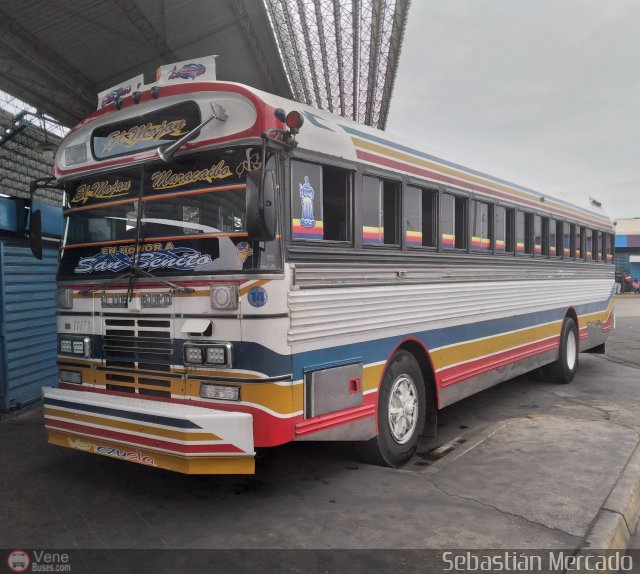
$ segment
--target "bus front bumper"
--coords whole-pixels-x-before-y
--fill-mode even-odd
[[[74,449],[187,474],[251,474],[255,472],[255,456],[253,440],[253,420],[251,414],[224,411],[168,402],[110,395],[101,393],[53,388],[43,388],[44,404],[44,418],[49,443]]]

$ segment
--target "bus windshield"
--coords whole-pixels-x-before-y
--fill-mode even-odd
[[[95,175],[72,182],[66,189],[69,208],[65,211],[66,225],[60,271],[62,276],[107,276],[128,271],[134,261],[138,267],[154,273],[172,274],[222,272],[261,269],[278,269],[281,265],[278,245],[268,245],[262,251],[248,241],[245,224],[245,184],[247,172],[261,169],[260,149],[256,148],[233,148],[178,158],[170,163],[152,163],[139,167]]]

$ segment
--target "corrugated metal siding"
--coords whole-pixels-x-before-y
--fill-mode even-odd
[[[58,253],[56,249],[44,248],[42,261],[34,259],[28,246],[0,242],[0,409],[4,411],[22,406],[39,398],[41,386],[57,385],[56,354],[57,350],[56,325],[56,276]]]

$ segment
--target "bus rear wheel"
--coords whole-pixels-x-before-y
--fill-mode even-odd
[[[578,330],[575,321],[570,317],[566,317],[563,323],[560,338],[559,356],[555,362],[544,367],[544,371],[547,378],[551,381],[560,384],[567,384],[571,382],[575,376],[578,368],[579,358],[579,341]]]
[[[382,466],[398,467],[405,463],[415,454],[419,438],[425,419],[425,387],[421,370],[413,355],[401,349],[395,353],[389,362],[381,383],[378,398],[378,435],[369,441],[358,446],[361,457],[365,462]]]

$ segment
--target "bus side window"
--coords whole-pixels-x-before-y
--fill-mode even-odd
[[[606,258],[605,237],[605,233],[601,232],[598,232],[598,260],[602,262],[606,262]]]
[[[584,259],[584,244],[585,228],[580,226],[575,226],[576,231],[575,236],[575,251],[574,249],[576,259]]]
[[[467,249],[466,216],[466,198],[455,196],[449,193],[443,193],[441,197],[440,216],[440,223],[441,243],[443,249]]]
[[[564,223],[560,221],[556,221],[556,256],[561,257],[563,256],[564,236],[563,238],[564,228]]]
[[[291,233],[292,239],[307,240],[324,240],[322,166],[300,161],[291,161]]]
[[[547,241],[548,227],[548,220],[537,215],[533,215],[534,227],[534,255],[537,257],[548,255],[548,245]]]
[[[293,239],[310,240],[349,241],[351,237],[350,220],[352,177],[350,171],[330,166],[324,166],[301,161],[291,161],[291,227]]]
[[[500,206],[494,206],[495,221],[494,225],[495,247],[495,253],[513,253],[514,249],[514,210]]]
[[[323,166],[323,186],[324,240],[351,241],[351,236],[350,216],[351,206],[352,173],[346,170],[329,166]]]
[[[363,176],[363,216],[362,233],[363,245],[399,245],[398,225],[399,219],[399,183],[388,181],[369,176]]]
[[[518,211],[516,217],[516,247],[517,253],[531,255],[533,252],[532,246],[533,232],[533,214]]]
[[[574,226],[566,222],[563,222],[563,243],[562,254],[564,258],[573,258],[575,251],[575,231]]]
[[[593,260],[593,251],[594,247],[593,242],[593,230],[589,229],[586,229],[585,238],[586,236],[586,248],[585,252],[586,260],[589,261]]]
[[[558,239],[557,241],[558,233],[558,222],[554,219],[550,218],[548,223],[549,229],[549,257],[555,257],[559,254],[557,249],[558,245]]]
[[[431,247],[435,247],[437,243],[436,234],[436,225],[437,191],[430,189],[423,189],[411,186],[407,186],[405,193],[405,198],[406,244],[408,248]]]
[[[490,214],[490,207],[488,203],[472,200],[471,205],[472,244],[472,250],[483,252],[491,252],[491,238],[492,234]]]

